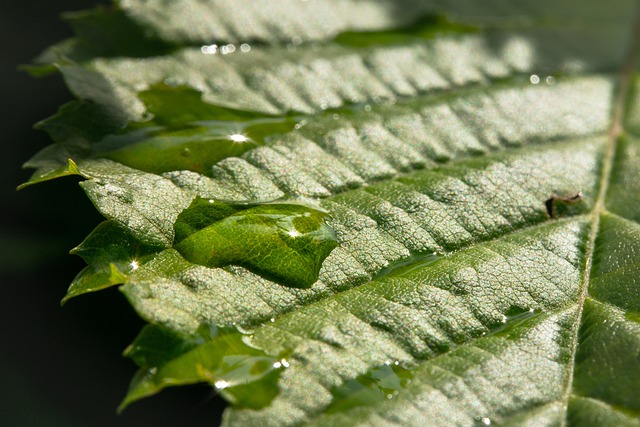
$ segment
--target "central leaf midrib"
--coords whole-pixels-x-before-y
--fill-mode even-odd
[[[568,364],[568,378],[562,407],[567,411],[572,393],[579,339],[579,333],[586,299],[589,295],[589,288],[597,237],[600,225],[600,217],[606,210],[605,201],[615,159],[618,141],[623,134],[623,125],[627,100],[631,94],[631,86],[636,57],[640,48],[640,7],[636,6],[636,14],[630,36],[628,50],[625,60],[620,69],[617,80],[618,87],[613,102],[611,125],[608,133],[607,148],[600,175],[598,194],[591,215],[591,227],[585,255],[584,272],[582,288],[578,302],[579,309],[573,331],[571,332],[573,345],[571,349]],[[562,418],[561,426],[566,426],[567,420],[566,416]]]

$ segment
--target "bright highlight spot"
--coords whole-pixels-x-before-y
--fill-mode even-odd
[[[485,417],[484,416],[481,420],[483,424],[488,425],[492,424],[491,423],[491,420],[489,418]]]
[[[219,380],[214,383],[215,388],[220,390],[228,387],[231,384],[227,381],[223,380]]]
[[[287,235],[288,235],[293,238],[294,238],[298,237],[302,235],[301,233],[294,229],[293,229],[289,231],[288,230]]]
[[[203,45],[201,48],[201,52],[204,54],[213,55],[211,54],[216,54],[218,50],[218,46],[215,44],[211,44],[213,45]]]
[[[274,363],[273,366],[276,369],[278,369],[282,367],[287,368],[290,366],[287,360],[285,359],[281,359],[281,360]]]
[[[534,74],[533,73],[530,77],[530,82],[533,84],[539,84],[540,82],[540,77],[538,75]]]
[[[250,51],[251,49],[250,45],[245,43],[243,44],[241,44],[240,48],[242,52],[244,52],[245,53]]]
[[[139,268],[139,264],[137,260],[132,260],[130,264],[131,269],[135,271],[136,270]]]
[[[249,141],[249,138],[246,136],[242,134],[230,134],[228,138],[232,141],[237,143],[241,143]]]

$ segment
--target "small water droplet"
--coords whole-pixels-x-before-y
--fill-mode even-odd
[[[532,84],[536,85],[540,83],[540,77],[538,75],[534,74],[532,74],[529,79]]]
[[[236,48],[235,45],[231,44],[227,44],[229,45],[222,46],[220,49],[220,50],[223,55],[229,54],[235,52]]]
[[[339,114],[333,114],[333,116],[332,116],[334,120],[338,120],[340,118]]]
[[[246,53],[250,51],[251,50],[251,46],[249,44],[245,43],[243,43],[242,45],[241,43],[240,50],[244,53]]]
[[[293,36],[291,40],[293,45],[299,45],[303,42],[302,41],[301,37],[297,36]]]
[[[482,417],[484,418],[481,418],[482,423],[484,423],[486,425],[490,425],[491,423],[491,422],[490,418],[486,417]]]
[[[246,136],[242,134],[232,134],[228,136],[228,139],[236,143],[243,143],[249,141],[249,138]]]
[[[556,79],[552,76],[547,76],[545,80],[546,84],[550,85],[554,85],[556,83]]]
[[[275,318],[271,318],[270,321],[271,323],[275,322]]]
[[[203,45],[201,48],[201,52],[204,54],[211,55],[216,54],[218,50],[218,46],[215,44],[211,44],[213,45]]]
[[[320,104],[320,108],[323,110],[326,110],[328,107],[327,103],[324,103],[324,102]]]
[[[133,272],[139,268],[139,262],[136,260],[132,260],[130,263],[130,267]]]
[[[368,104],[364,106],[364,110],[368,112],[372,111],[371,110],[371,105]]]
[[[214,383],[215,388],[221,390],[226,388],[231,384],[227,381],[223,380],[219,380]]]

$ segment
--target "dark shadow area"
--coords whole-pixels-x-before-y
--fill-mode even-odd
[[[68,178],[35,186],[16,192],[15,187],[29,178],[30,171],[21,170],[21,165],[31,156],[51,142],[46,134],[32,129],[35,123],[55,113],[58,107],[72,99],[59,75],[35,79],[16,69],[19,65],[27,63],[49,45],[70,36],[72,32],[58,16],[63,11],[85,9],[104,2],[70,1],[50,2],[38,0],[27,2],[3,2],[0,6],[0,32],[3,42],[0,76],[2,145],[0,190],[2,195],[0,230],[0,279],[3,340],[0,356],[0,425],[28,427],[43,426],[212,426],[219,423],[224,403],[207,385],[172,389],[133,405],[118,416],[116,410],[136,369],[133,362],[121,356],[121,352],[134,338],[144,323],[133,311],[124,297],[114,289],[72,300],[62,308],[58,304],[72,278],[85,266],[82,260],[66,253],[83,240],[102,219],[77,184],[78,179]]]

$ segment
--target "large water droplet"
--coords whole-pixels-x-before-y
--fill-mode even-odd
[[[190,262],[211,267],[222,267],[228,265],[238,265],[264,277],[285,285],[295,287],[309,287],[316,281],[323,261],[338,244],[334,232],[325,222],[326,213],[304,205],[288,203],[250,204],[233,204],[221,202],[209,203],[208,199],[196,199],[188,209],[182,212],[175,225],[175,248]]]
[[[341,412],[359,406],[364,406],[375,405],[382,401],[393,398],[409,383],[413,373],[395,364],[385,364],[373,368],[354,379],[346,381],[344,384],[332,390],[333,400],[327,411],[330,413]]]

